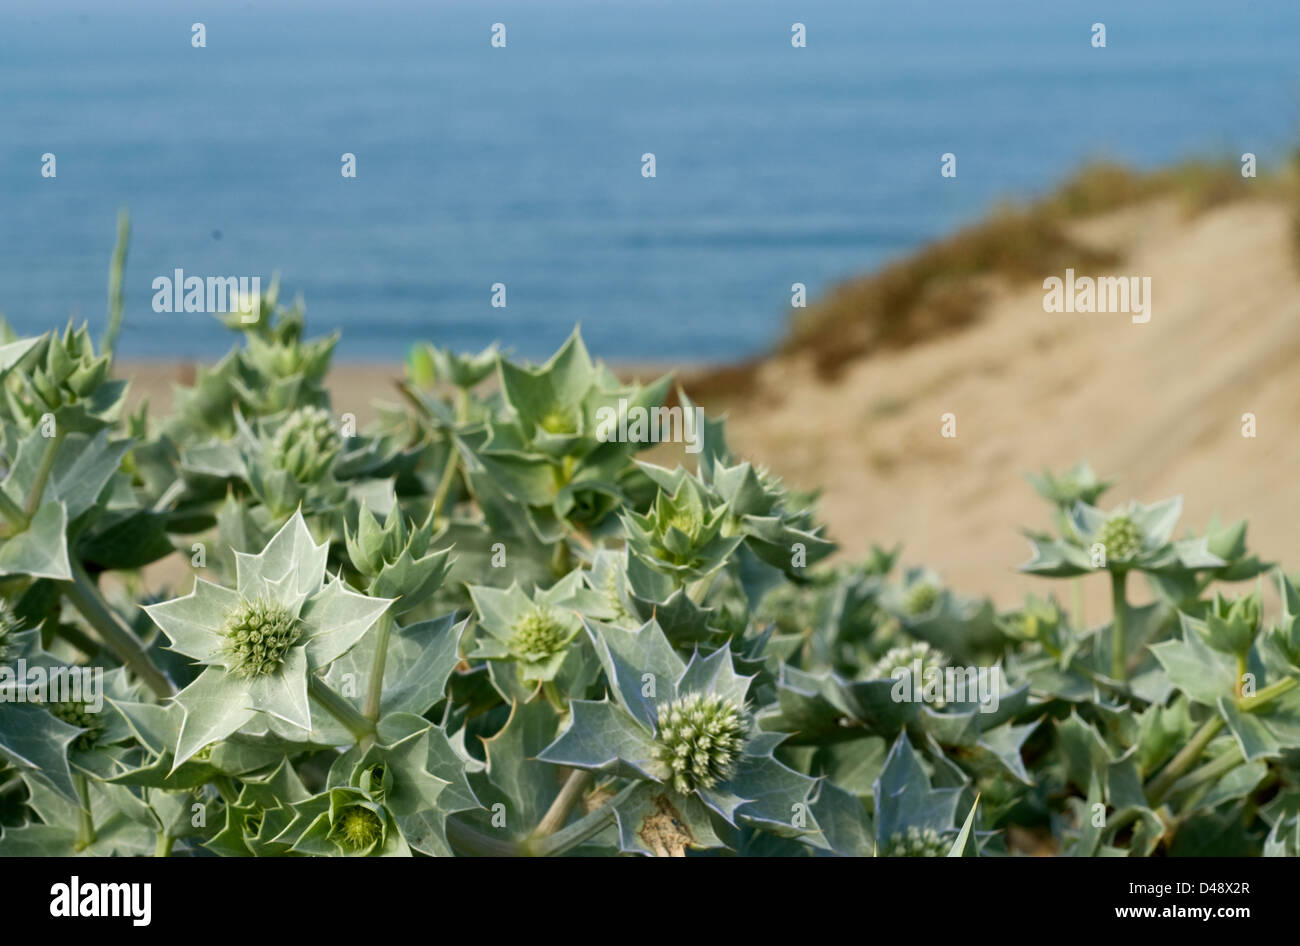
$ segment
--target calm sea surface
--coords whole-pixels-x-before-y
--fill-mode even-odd
[[[794,281],[817,292],[977,217],[1001,199],[1043,191],[1090,157],[1115,157],[1146,168],[1188,156],[1256,155],[1275,162],[1300,138],[1300,2],[909,0],[903,3],[638,0],[179,3],[0,0],[0,311],[21,331],[42,331],[74,315],[103,326],[107,267],[119,206],[133,213],[124,355],[212,357],[232,340],[210,315],[154,313],[151,284],[156,275],[280,275],[285,293],[305,295],[312,330],[344,329],[343,358],[398,357],[416,337],[474,350],[497,338],[530,358],[547,355],[579,321],[593,351],[614,359],[710,359],[755,353],[779,338]],[[958,155],[957,180],[939,178],[941,153]],[[507,48],[489,46],[492,22],[506,23]],[[490,307],[490,286],[506,283],[508,307]],[[1093,22],[1106,23],[1107,49],[1089,45]],[[808,48],[791,48],[793,22],[806,23]],[[356,154],[358,178],[340,176],[342,153]],[[191,47],[191,23],[206,24],[207,48]],[[56,154],[57,178],[41,178],[41,155]],[[641,177],[642,153],[656,154],[657,178]]]

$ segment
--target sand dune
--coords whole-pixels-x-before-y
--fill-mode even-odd
[[[834,385],[820,384],[805,362],[781,359],[763,366],[758,392],[748,405],[734,405],[729,429],[735,446],[801,485],[823,485],[825,518],[848,554],[867,550],[872,542],[905,541],[905,560],[929,563],[961,591],[989,593],[1004,606],[1047,584],[1013,572],[1029,551],[1018,525],[1047,526],[1047,510],[1020,475],[1026,470],[1057,469],[1087,458],[1099,474],[1120,480],[1101,504],[1184,494],[1184,524],[1202,528],[1214,511],[1227,518],[1249,517],[1251,544],[1262,556],[1300,567],[1293,513],[1299,500],[1300,295],[1287,209],[1270,203],[1235,202],[1187,221],[1173,201],[1136,207],[1076,225],[1078,238],[1117,250],[1123,258],[1107,275],[1151,275],[1153,304],[1150,323],[1135,325],[1127,314],[1046,314],[1040,286],[996,293],[978,325],[934,341],[861,359]],[[957,438],[941,438],[941,414],[956,414]],[[1257,438],[1242,437],[1242,414],[1257,416]],[[1089,595],[1102,600],[1101,582]]]

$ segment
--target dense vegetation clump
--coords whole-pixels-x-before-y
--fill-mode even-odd
[[[0,683],[23,665],[43,672],[10,683],[0,714],[0,854],[403,856],[716,853],[873,856],[1008,855],[1028,844],[1069,855],[1296,854],[1300,845],[1300,594],[1287,576],[1248,553],[1244,522],[1177,534],[1180,500],[1098,507],[1111,486],[1085,466],[1033,478],[1052,528],[1032,532],[1027,577],[1108,585],[1113,606],[1099,615],[1034,594],[1010,611],[947,587],[940,576],[881,547],[860,561],[839,560],[810,498],[730,451],[722,420],[704,420],[695,452],[671,450],[597,435],[603,411],[663,408],[672,380],[626,383],[590,357],[577,332],[544,365],[518,363],[493,348],[470,357],[425,344],[412,350],[407,376],[366,427],[354,424],[361,405],[334,405],[323,381],[337,338],[306,339],[301,310],[278,305],[273,289],[233,350],[178,391],[170,417],[133,408],[110,351],[81,330],[0,339]],[[55,670],[73,672],[98,691],[49,693]],[[1149,604],[1129,604],[1140,580]]]

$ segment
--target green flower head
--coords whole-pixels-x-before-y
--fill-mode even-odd
[[[594,646],[610,683],[604,700],[571,699],[569,723],[536,758],[546,762],[630,778],[641,786],[631,790],[656,794],[670,802],[673,820],[683,820],[703,830],[711,812],[733,826],[743,822],[789,828],[791,807],[806,803],[818,781],[784,766],[773,754],[785,736],[760,729],[749,709],[749,689],[755,677],[738,674],[729,645],[703,656],[697,649],[688,663],[671,647],[661,627],[652,619],[636,630],[598,622],[588,622]],[[654,854],[655,845],[641,835],[635,849]],[[649,681],[655,681],[655,693],[646,692]]]
[[[1009,638],[1019,641],[1036,641],[1055,645],[1059,640],[1062,616],[1059,606],[1054,599],[1045,601],[1033,595],[1029,595],[1023,607],[996,619],[996,626]]]
[[[242,677],[259,677],[279,672],[289,649],[302,635],[302,626],[298,619],[280,602],[260,596],[252,601],[242,601],[228,612],[224,628],[225,648],[230,672]]]
[[[937,620],[952,619],[963,620],[965,601],[946,587],[941,576],[927,567],[914,566],[905,568],[901,580],[882,585],[879,597],[880,607],[906,629],[923,626]]]
[[[660,483],[660,491],[651,510],[647,514],[627,513],[623,517],[629,548],[654,570],[672,575],[682,581],[702,577],[716,571],[745,537],[729,527],[727,506],[705,486],[681,470],[667,476]]]
[[[603,611],[607,606],[600,595],[584,587],[582,571],[576,570],[548,589],[535,591],[531,597],[516,584],[505,590],[475,585],[469,588],[482,632],[472,658],[513,661],[518,664],[521,679],[528,682],[553,680],[564,662],[572,643],[583,628],[579,610],[586,611],[598,606]]]
[[[535,607],[518,619],[512,627],[507,645],[512,653],[524,661],[539,663],[553,656],[564,648],[572,637],[571,622],[565,622],[556,610],[545,605]]]
[[[562,405],[554,405],[543,414],[539,424],[540,428],[549,434],[560,435],[571,435],[579,432],[580,416],[575,407]]]
[[[1026,474],[1026,478],[1041,497],[1055,504],[1062,510],[1068,510],[1077,502],[1092,504],[1111,486],[1111,482],[1098,479],[1088,463],[1082,462],[1058,475],[1045,470],[1041,475]]]
[[[1217,591],[1203,622],[1191,622],[1204,628],[1205,636],[1211,647],[1223,652],[1241,656],[1244,660],[1261,629],[1262,609],[1260,593],[1257,589],[1252,593],[1232,600],[1226,599]]]
[[[330,836],[339,846],[352,853],[362,853],[376,846],[382,841],[384,827],[382,819],[370,808],[355,804],[341,809],[334,818],[332,830]]]
[[[88,330],[84,325],[75,331],[70,323],[62,335],[55,333],[46,343],[43,355],[30,371],[11,372],[6,390],[12,414],[31,427],[36,426],[45,413],[76,414],[78,427],[92,419],[97,427],[114,419],[125,391],[125,383],[110,381],[108,377],[111,359],[107,354],[96,355]]]
[[[601,376],[576,331],[554,356],[542,365],[518,365],[507,359],[496,359],[505,401],[517,417],[519,434],[531,448],[555,457],[586,454],[595,444],[584,437],[584,403]]]
[[[325,375],[338,336],[328,336],[308,341],[300,340],[301,326],[284,321],[286,330],[281,338],[264,338],[252,333],[247,336],[243,360],[261,378],[271,380],[290,379],[301,376],[311,380],[320,380]],[[270,312],[273,306],[264,297],[259,308],[262,313]]]
[[[463,389],[471,388],[488,376],[495,368],[499,357],[498,347],[494,343],[475,355],[462,354],[428,343],[417,343],[408,351],[407,364],[407,375],[412,384],[424,389],[431,389],[437,380]]]
[[[1117,513],[1108,518],[1096,535],[1096,543],[1103,547],[1108,560],[1128,561],[1140,550],[1142,542],[1141,534],[1136,524],[1127,514]]]
[[[686,794],[701,789],[711,789],[731,776],[745,743],[748,724],[744,711],[732,700],[715,693],[702,694],[697,692],[660,704],[657,711],[656,760],[669,768],[672,785],[679,793]]]
[[[173,698],[184,713],[173,756],[177,768],[206,747],[226,738],[258,717],[264,730],[268,725],[292,739],[320,728],[321,720],[314,719],[308,698],[309,680],[354,647],[392,603],[392,599],[365,596],[349,589],[340,579],[327,577],[328,542],[316,544],[300,512],[296,512],[257,555],[236,551],[236,589],[198,579],[190,595],[146,606],[145,610],[171,642],[171,649],[204,666],[201,674]]]
[[[899,668],[909,671],[913,669],[916,660],[921,660],[923,676],[929,670],[942,670],[948,666],[947,656],[924,641],[918,641],[891,649],[876,662],[867,673],[867,679],[890,679]]]
[[[904,832],[898,832],[890,837],[884,856],[891,857],[940,857],[946,855],[949,847],[935,829],[927,827],[923,829],[916,826],[911,826]]]
[[[920,581],[906,590],[904,594],[902,605],[905,614],[912,617],[920,616],[930,611],[936,604],[939,594],[939,590],[933,583],[926,581]]]
[[[320,407],[302,407],[290,413],[277,430],[269,446],[271,463],[287,472],[302,483],[318,480],[330,467],[342,448],[342,441],[330,412]]]
[[[1030,533],[1034,557],[1020,567],[1022,571],[1049,577],[1067,577],[1102,570],[1121,572],[1136,570],[1155,572],[1176,570],[1193,571],[1222,568],[1228,563],[1210,550],[1207,536],[1173,541],[1172,536],[1182,509],[1181,496],[1148,505],[1133,501],[1108,513],[1082,502],[1077,502],[1063,519],[1061,538]]]
[[[98,713],[91,711],[88,704],[84,702],[60,702],[49,705],[51,714],[63,722],[85,731],[72,743],[75,748],[86,750],[93,749],[104,729],[104,725]]]
[[[450,547],[437,551],[431,550],[433,520],[431,516],[422,525],[408,524],[399,503],[394,503],[382,525],[363,503],[360,509],[355,533],[344,523],[345,541],[349,559],[359,574],[365,579],[366,590],[373,595],[399,598],[398,612],[408,611],[437,591],[449,570]]]

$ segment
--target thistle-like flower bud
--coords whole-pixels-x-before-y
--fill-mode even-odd
[[[724,527],[728,525],[728,507],[695,480],[687,477],[680,482],[672,495],[662,489],[647,515],[632,513],[623,516],[629,547],[655,570],[675,575],[682,581],[698,578],[717,570],[744,536],[729,534]]]
[[[371,766],[362,773],[360,779],[360,788],[369,794],[371,798],[378,802],[382,802],[392,783],[392,776],[388,766],[382,761]]]
[[[55,334],[46,345],[44,356],[30,372],[15,372],[10,375],[14,380],[9,390],[10,404],[14,414],[34,426],[44,414],[87,402],[107,380],[111,359],[108,354],[96,355],[86,326],[74,332],[70,324],[61,336]],[[93,414],[105,412],[121,399],[115,398],[110,402],[86,407]]]
[[[923,676],[930,670],[941,671],[949,665],[947,656],[923,640],[892,648],[873,665],[867,674],[867,680],[890,679],[896,670],[903,668],[910,672],[914,667],[916,659],[921,659]],[[922,681],[913,681],[918,685]]]
[[[476,355],[463,355],[446,348],[441,348],[426,342],[414,345],[409,349],[407,359],[407,375],[412,384],[426,390],[432,389],[435,381],[441,381],[463,389],[471,388],[493,372],[497,365],[498,351],[495,343]]]
[[[291,412],[278,429],[270,445],[270,459],[277,468],[285,470],[300,482],[312,482],[320,478],[330,467],[342,448],[342,440],[328,411],[318,407],[303,407]]]
[[[450,548],[434,552],[430,550],[433,532],[432,516],[421,526],[408,525],[399,506],[395,503],[382,525],[365,507],[360,511],[356,534],[345,528],[345,540],[349,557],[357,571],[368,580],[367,592],[375,596],[400,598],[399,611],[407,611],[437,591],[447,573]]]
[[[1218,650],[1245,657],[1261,629],[1261,601],[1258,591],[1230,601],[1217,592],[1204,619],[1209,643]]]
[[[904,613],[910,617],[916,617],[927,613],[933,608],[938,598],[939,590],[936,586],[927,581],[922,581],[913,585],[905,591],[902,605]]]
[[[544,414],[539,425],[545,432],[555,435],[573,435],[579,432],[580,418],[576,409],[572,406],[558,405],[553,407]]]
[[[689,508],[669,509],[668,514],[664,516],[661,525],[665,533],[672,528],[679,531],[693,542],[697,539],[704,524],[700,510]]]
[[[271,380],[283,380],[301,376],[311,381],[319,381],[325,374],[337,340],[337,334],[303,342],[300,337],[300,326],[296,326],[284,333],[285,337],[274,339],[266,339],[249,334],[243,358],[261,377]],[[264,298],[261,305],[261,312],[268,312],[267,302]]]
[[[1017,641],[1036,641],[1055,646],[1059,641],[1062,619],[1062,614],[1055,600],[1042,600],[1030,594],[1022,608],[997,618],[995,624],[1008,637]]]
[[[716,694],[693,693],[660,705],[657,712],[656,759],[668,767],[673,788],[683,794],[702,789],[709,789],[731,777],[746,740],[748,722],[742,709],[731,700]]]
[[[1121,513],[1112,516],[1103,524],[1096,537],[1096,542],[1103,546],[1108,560],[1123,561],[1131,558],[1140,550],[1142,543],[1142,536],[1136,524],[1128,515]]]
[[[572,638],[572,629],[556,610],[546,605],[538,605],[523,615],[512,627],[507,646],[512,655],[529,662],[539,663],[548,659],[563,650]]]
[[[383,823],[381,818],[369,808],[362,805],[350,805],[339,812],[332,829],[330,836],[339,846],[349,851],[358,853],[367,850],[381,841],[383,833]]]
[[[1040,496],[1054,503],[1062,509],[1068,509],[1078,502],[1089,504],[1095,504],[1098,498],[1109,489],[1112,483],[1108,481],[1099,480],[1089,465],[1084,461],[1058,475],[1045,470],[1041,475],[1027,474],[1027,479]]]
[[[911,826],[904,832],[898,832],[890,837],[883,856],[892,857],[938,857],[945,856],[949,847],[935,829],[929,827],[922,829],[916,826]]]
[[[290,647],[301,637],[302,628],[299,622],[281,603],[260,597],[252,601],[245,601],[228,613],[224,629],[226,654],[230,662],[227,668],[233,674],[243,677],[255,677],[273,674],[279,671]]]
[[[98,714],[91,712],[86,702],[59,702],[51,704],[49,708],[52,715],[70,725],[85,730],[73,743],[74,748],[88,750],[94,747],[104,728]]]

